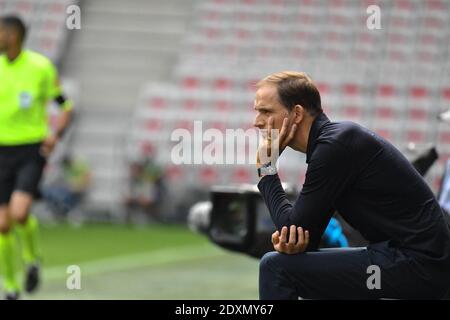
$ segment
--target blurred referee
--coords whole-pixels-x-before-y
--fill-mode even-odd
[[[7,299],[18,299],[22,286],[18,283],[17,260],[18,248],[14,231],[19,235],[23,259],[26,265],[25,290],[30,293],[37,288],[39,281],[39,254],[36,241],[38,228],[37,220],[29,212],[40,181],[46,160],[63,134],[71,119],[72,103],[63,96],[58,79],[57,70],[50,60],[38,53],[28,50],[21,50],[26,34],[26,27],[19,17],[11,16],[0,17],[0,79],[0,270]],[[46,107],[50,99],[56,101],[61,110],[55,132],[50,132]]]

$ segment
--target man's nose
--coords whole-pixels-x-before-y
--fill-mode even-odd
[[[261,129],[264,128],[264,122],[261,118],[257,116],[256,118],[255,116],[254,124],[253,122],[254,127]]]

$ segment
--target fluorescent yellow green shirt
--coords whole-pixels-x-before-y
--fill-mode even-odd
[[[49,59],[42,55],[32,51],[25,50],[11,63],[5,55],[0,55],[0,145],[18,145],[34,143],[43,141],[48,134],[49,129],[48,122],[48,117],[46,109],[48,102],[61,94],[61,89],[58,80],[57,70],[53,64]]]

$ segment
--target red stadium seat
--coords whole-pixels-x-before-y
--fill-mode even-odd
[[[256,85],[259,81],[259,79],[251,79],[246,81],[246,89],[249,91],[254,92],[256,89]]]
[[[26,14],[31,12],[33,8],[33,4],[29,1],[19,1],[15,3],[15,11],[17,11],[21,13],[26,15]]]
[[[379,129],[375,131],[376,133],[385,139],[391,142],[394,137],[394,135],[392,131],[388,129]]]
[[[394,8],[398,9],[402,11],[412,12],[414,9],[415,8],[413,2],[409,0],[398,0],[394,2]]]
[[[234,31],[235,33],[235,35],[238,39],[243,40],[249,39],[251,36],[251,32],[248,30],[243,28],[239,28]]]
[[[344,84],[342,89],[345,96],[346,95],[352,96],[360,94],[361,89],[359,86],[359,85],[351,83],[348,83]]]
[[[206,12],[205,16],[207,20],[218,20],[220,16],[220,13],[216,11],[210,11]]]
[[[217,181],[218,176],[217,175],[217,171],[214,167],[210,166],[206,166],[206,167],[201,168],[200,173],[200,179],[202,183],[211,184],[216,183]]]
[[[218,78],[214,80],[214,89],[221,91],[228,90],[230,90],[232,85],[232,83],[231,79],[225,78]]]
[[[438,0],[426,0],[425,3],[426,9],[432,11],[445,12],[447,9],[448,11],[448,4],[445,3],[445,2]]]
[[[413,98],[417,99],[421,99],[427,97],[428,93],[427,89],[424,87],[415,86],[410,89],[410,94]]]
[[[157,119],[149,119],[148,121],[147,119],[146,127],[149,131],[153,132],[157,132],[161,130],[162,128],[162,124],[161,120]]]
[[[206,46],[203,44],[195,44],[193,50],[194,48],[194,50],[197,55],[200,54],[204,53],[206,50]]]
[[[450,132],[446,131],[448,132],[440,132],[439,135],[439,143],[444,143],[442,144],[450,145]]]
[[[187,111],[199,110],[200,103],[198,100],[194,99],[185,99],[183,102],[183,109]]]
[[[341,27],[350,27],[352,20],[347,17],[340,15],[332,15],[330,18],[330,22],[335,25]]]
[[[185,174],[183,166],[171,165],[170,165],[166,167],[165,172],[165,176],[168,177],[169,180],[172,180],[176,182],[180,181],[184,175]]]
[[[344,107],[343,112],[345,119],[352,120],[358,120],[362,118],[362,107],[360,106],[346,106],[348,107]]]
[[[413,108],[408,111],[408,114],[411,120],[426,120],[427,118],[427,114],[426,110],[419,108]]]
[[[316,84],[318,89],[321,94],[328,94],[330,92],[331,88],[329,83],[321,82],[317,82]]]
[[[443,88],[441,93],[443,100],[445,100],[450,101],[450,87],[448,88]]]
[[[44,32],[48,32],[52,33],[57,32],[58,29],[62,27],[61,26],[60,22],[53,20],[46,20],[43,26],[43,28]]]
[[[387,120],[396,118],[395,117],[395,113],[392,107],[386,106],[379,106],[381,107],[377,107],[376,110],[375,116],[378,118]]]
[[[424,143],[426,138],[426,132],[421,130],[410,129],[406,131],[406,136],[407,142],[420,143]]]
[[[151,108],[159,109],[163,109],[167,107],[167,101],[164,97],[160,97],[156,96],[150,99],[149,104]]]
[[[189,131],[190,132],[192,132],[194,128],[194,124],[193,121],[189,120],[179,120],[174,123],[174,125],[173,129],[185,129]]]
[[[220,37],[222,35],[222,31],[217,28],[209,27],[211,28],[206,28],[204,31],[207,38],[212,39]]]
[[[380,85],[378,88],[378,94],[383,97],[392,97],[396,92],[394,86],[390,85]]]
[[[271,23],[279,23],[283,21],[283,16],[280,14],[276,12],[273,12],[269,14],[268,21]]]
[[[285,5],[285,1],[283,0],[270,0],[270,2],[274,5],[281,6]]]
[[[50,3],[48,7],[49,12],[50,12],[53,14],[65,14],[66,6],[62,3],[56,2],[52,2],[54,3]]]
[[[237,168],[239,169],[235,169],[233,173],[233,182],[240,183],[249,183],[251,180],[251,176],[249,172],[246,168]]]
[[[217,100],[214,105],[216,110],[223,111],[230,111],[232,108],[231,102],[228,100]]]
[[[446,20],[441,18],[428,16],[424,18],[424,25],[427,29],[442,30],[442,28],[445,28],[446,24]]]
[[[189,76],[182,79],[182,87],[185,89],[197,89],[199,86],[199,79],[195,77],[191,76]]]

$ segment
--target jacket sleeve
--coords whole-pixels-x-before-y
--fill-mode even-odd
[[[266,176],[262,178],[258,185],[260,191],[270,212],[272,219],[278,230],[285,226],[289,227],[291,225],[300,226],[310,232],[310,244],[308,250],[312,250],[317,249],[322,235],[334,211],[335,202],[345,191],[350,182],[352,174],[351,169],[352,168],[351,161],[345,147],[336,143],[326,142],[317,145],[309,163],[305,178],[305,182],[301,191],[294,204],[290,203],[283,189],[278,175]]]

